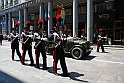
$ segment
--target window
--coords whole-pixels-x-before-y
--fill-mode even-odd
[[[72,15],[72,9],[67,9],[67,15]]]
[[[111,22],[109,24],[109,28],[113,28],[114,24],[115,23]]]
[[[52,14],[53,17],[56,17],[57,13],[57,11],[53,11]]]
[[[110,2],[106,4],[106,9],[109,10],[113,9],[113,4],[114,3]]]
[[[116,27],[121,27],[121,22],[116,22]]]
[[[78,7],[78,14],[81,14],[81,7]]]
[[[106,10],[110,10],[114,9],[114,2],[107,2],[105,3],[95,4],[95,12],[101,12]]]
[[[84,6],[83,9],[83,14],[85,14],[87,10],[86,11],[86,6]]]
[[[79,8],[81,9],[80,12],[82,15],[83,13],[83,7]]]
[[[86,12],[86,6],[81,6],[83,7],[78,7],[78,14],[85,14]]]

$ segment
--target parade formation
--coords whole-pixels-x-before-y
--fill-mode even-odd
[[[58,13],[56,17],[56,24],[50,32],[50,34],[48,35],[45,34],[42,27],[43,21],[42,19],[38,19],[37,23],[38,25],[36,29],[35,33],[31,34],[30,31],[30,25],[31,25],[30,21],[27,20],[26,23],[26,27],[24,27],[24,32],[20,33],[22,34],[20,36],[17,32],[17,28],[21,25],[17,22],[15,22],[15,26],[16,27],[12,28],[12,33],[10,33],[11,41],[12,56],[12,60],[14,60],[14,54],[16,49],[17,55],[18,55],[22,65],[26,65],[25,63],[25,59],[26,53],[28,50],[28,54],[30,59],[30,66],[36,66],[34,67],[40,69],[39,61],[40,53],[41,53],[43,60],[43,64],[42,69],[45,70],[50,69],[47,66],[47,58],[46,53],[50,53],[49,52],[53,55],[53,73],[56,75],[58,75],[57,70],[57,66],[58,60],[60,60],[60,64],[63,72],[63,77],[68,77],[69,75],[66,63],[64,53],[65,55],[65,51],[68,52],[70,52],[72,54],[73,58],[77,59],[81,59],[85,56],[83,55],[89,55],[91,52],[90,42],[85,41],[84,43],[83,40],[79,41],[79,40],[74,41],[75,39],[69,34],[64,34],[62,30],[62,15],[61,17],[62,6],[58,6]],[[32,52],[32,47],[33,47],[35,51],[36,64],[35,65],[33,57]],[[21,42],[22,46],[22,54],[20,53],[19,48],[19,42]],[[36,45],[32,46],[32,42],[35,42],[35,44]],[[52,48],[48,48],[50,47],[50,44]]]

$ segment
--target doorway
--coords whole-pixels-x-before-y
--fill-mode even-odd
[[[122,22],[120,21],[115,21],[114,36],[114,41],[119,42],[121,42],[121,32]]]

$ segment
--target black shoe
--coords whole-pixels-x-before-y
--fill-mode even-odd
[[[21,65],[27,65],[25,63]]]
[[[34,68],[40,69],[40,67],[36,67]]]
[[[68,73],[61,75],[64,77],[69,77],[70,74]]]
[[[34,66],[34,64],[29,64],[29,66]]]
[[[54,75],[59,76],[59,74],[58,73],[54,73]]]
[[[48,70],[50,68],[46,67],[44,68],[41,69],[43,70]]]

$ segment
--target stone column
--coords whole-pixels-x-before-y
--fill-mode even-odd
[[[14,0],[13,1],[13,7],[15,5]]]
[[[22,30],[22,19],[23,15],[22,17],[23,13],[22,15],[22,9],[20,9],[19,12],[19,24],[20,22],[19,30],[19,34],[21,34]]]
[[[2,25],[0,23],[0,33],[2,33]],[[0,20],[2,23],[2,18],[4,17],[0,16]]]
[[[9,30],[8,30],[10,34],[12,27],[12,12],[9,12]]]
[[[6,13],[5,16],[5,24],[6,22],[5,27],[5,33],[8,34],[8,13]]]
[[[24,27],[26,27],[26,22],[28,19],[28,8],[25,7],[24,10]]]
[[[78,34],[78,0],[73,0],[73,38],[76,32],[77,36]]]
[[[48,20],[48,36],[50,33],[51,28],[52,30],[52,2],[50,0],[48,3],[48,12],[50,15],[50,20]]]
[[[39,18],[43,20],[42,27],[44,30],[44,3],[40,3],[40,13]]]
[[[4,10],[6,7],[6,0],[4,0]]]
[[[10,0],[8,0],[8,6],[10,6]]]
[[[93,42],[93,8],[92,10],[93,6],[93,0],[87,0],[87,41]]]

